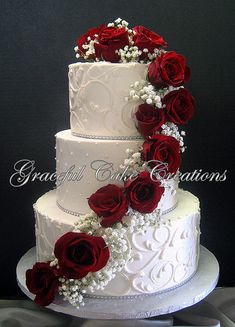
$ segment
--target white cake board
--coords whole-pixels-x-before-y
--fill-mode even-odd
[[[84,307],[77,309],[72,306],[68,303],[63,301],[62,297],[58,296],[53,303],[48,306],[52,310],[63,313],[82,318],[95,319],[140,319],[167,314],[177,311],[197,303],[207,296],[216,286],[219,275],[219,265],[214,255],[204,247],[200,246],[200,256],[198,269],[195,275],[185,284],[173,290],[158,294],[125,299],[108,299],[86,298]],[[34,295],[28,291],[25,282],[25,274],[26,270],[32,267],[36,260],[35,248],[32,248],[22,257],[18,264],[16,269],[18,285],[21,289],[29,298],[34,299]]]

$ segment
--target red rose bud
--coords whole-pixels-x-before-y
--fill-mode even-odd
[[[152,160],[157,162],[153,162],[149,163],[149,167],[153,168],[160,163],[159,162],[167,164],[167,171],[172,174],[176,173],[179,167],[181,162],[180,151],[180,146],[178,141],[173,137],[160,134],[156,134],[147,140],[143,143],[142,158],[145,161],[150,161]]]
[[[124,196],[123,189],[117,186],[112,184],[108,184],[108,185],[101,188],[91,195],[89,199],[88,198],[88,203],[90,207],[98,216],[102,218],[101,225],[104,227],[111,227],[114,223],[122,221],[123,216],[127,213],[128,209],[129,203],[126,197]]]
[[[130,202],[130,206],[135,210],[142,213],[150,213],[154,211],[157,207],[160,200],[164,192],[164,187],[161,186],[159,182],[151,179],[149,172],[145,171],[140,173],[137,179],[133,180],[128,180],[125,184],[126,193],[128,198]]]
[[[180,89],[169,92],[163,99],[163,103],[165,106],[166,113],[167,117],[167,120],[176,124],[181,125],[186,124],[192,117],[195,111],[195,101],[189,91],[183,88],[180,88]]]
[[[55,297],[55,293],[57,292],[59,286],[59,282],[58,278],[61,276],[61,272],[56,267],[50,267],[49,263],[42,263],[38,262],[34,264],[33,268],[26,271],[26,283],[28,290],[32,293],[36,295],[34,300],[37,305],[43,306],[47,306],[52,303]]]
[[[143,26],[137,26],[133,28],[134,34],[133,38],[134,44],[134,45],[138,47],[139,50],[143,51],[143,49],[148,49],[148,53],[153,53],[155,48],[166,47],[167,47],[167,44],[161,36]]]
[[[164,124],[165,120],[165,115],[163,109],[159,109],[154,107],[154,106],[147,104],[143,104],[139,106],[137,111],[135,115],[136,115],[137,123],[137,127],[140,133],[145,137],[153,135],[153,134],[161,129],[161,125]]]
[[[164,87],[168,85],[174,86],[176,87],[181,85],[185,82],[189,80],[190,76],[190,69],[186,66],[186,62],[185,57],[173,51],[171,51],[162,54],[153,61],[149,66],[148,72],[148,76],[149,80],[155,87],[160,88]]]
[[[109,250],[103,238],[101,237],[93,236],[83,233],[72,232],[68,232],[59,238],[55,244],[54,253],[58,261],[59,266],[63,274],[66,278],[79,279],[84,277],[90,272],[94,272],[98,271],[104,267],[109,259]]]
[[[99,33],[98,38],[97,37],[99,43],[94,43],[96,57],[102,60],[113,62],[118,62],[120,58],[120,57],[116,52],[116,50],[122,49],[127,45],[129,45],[129,39],[127,30],[124,28],[110,27],[106,27]]]
[[[94,40],[95,39],[95,35],[99,35],[100,31],[104,29],[105,27],[105,25],[101,25],[101,26],[89,29],[88,31],[79,38],[78,37],[77,44],[78,48],[81,55],[85,55],[85,53],[87,50],[83,48],[83,44],[84,45],[89,43],[88,38],[90,38],[90,40]]]

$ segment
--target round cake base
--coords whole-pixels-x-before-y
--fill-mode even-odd
[[[197,273],[186,283],[173,290],[159,294],[144,296],[136,298],[118,299],[113,298],[107,299],[87,297],[85,300],[85,306],[79,309],[77,309],[66,302],[60,296],[56,297],[55,301],[47,307],[55,311],[82,318],[95,319],[141,319],[171,313],[192,305],[200,301],[208,295],[216,286],[219,275],[219,265],[214,255],[209,251],[205,247],[201,246],[199,263]],[[21,289],[29,298],[34,299],[34,295],[28,291],[25,282],[25,274],[26,270],[32,267],[36,260],[35,248],[31,248],[20,260],[16,269],[18,285]]]

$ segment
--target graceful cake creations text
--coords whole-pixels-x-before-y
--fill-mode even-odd
[[[61,183],[57,183],[57,188],[41,196],[34,205],[36,224],[36,244],[37,262],[26,273],[26,284],[30,292],[35,294],[35,303],[46,307],[60,296],[77,308],[86,304],[86,296],[103,297],[131,297],[142,296],[165,291],[178,287],[190,279],[195,273],[198,267],[200,235],[200,217],[199,200],[193,194],[178,188],[178,176],[183,153],[186,148],[184,142],[185,132],[181,129],[192,117],[195,111],[195,101],[192,95],[184,86],[190,77],[190,70],[184,56],[171,50],[167,50],[167,43],[161,36],[143,26],[130,27],[126,21],[118,19],[114,22],[89,29],[85,34],[78,38],[75,52],[79,61],[69,66],[70,129],[56,133],[56,175],[66,171],[70,166],[87,167],[78,183],[65,180]],[[96,161],[102,160],[113,163],[113,171],[122,172],[127,166],[129,178],[110,181],[104,178],[98,181],[90,164]],[[105,169],[100,176],[105,177]]]

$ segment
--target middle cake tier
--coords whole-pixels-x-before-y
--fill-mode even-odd
[[[136,151],[142,144],[144,140],[115,140],[91,139],[74,136],[71,134],[71,130],[65,130],[56,134],[56,161],[57,183],[57,205],[63,210],[68,213],[76,215],[84,214],[90,211],[87,200],[90,196],[100,188],[109,184],[124,185],[120,178],[120,166],[127,157],[126,150],[129,149]],[[158,206],[164,212],[169,211],[175,207],[177,203],[177,198],[178,180],[170,179],[164,184],[165,190]]]

